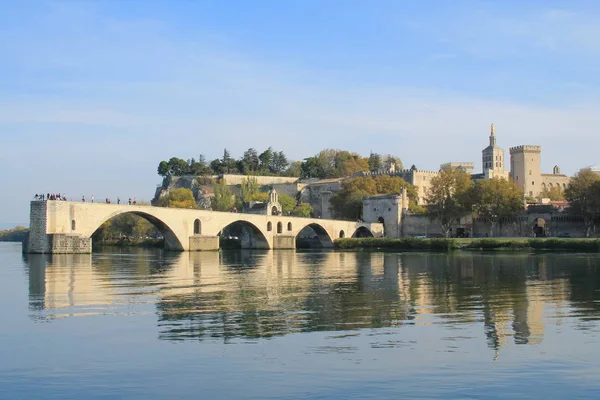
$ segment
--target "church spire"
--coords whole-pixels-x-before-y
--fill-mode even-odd
[[[493,123],[492,122],[490,129],[490,145],[491,147],[495,147],[496,145],[495,128]]]

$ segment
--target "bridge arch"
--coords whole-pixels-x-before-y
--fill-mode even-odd
[[[363,226],[359,227],[358,227],[352,235],[353,236],[350,237],[355,238],[374,237],[373,233],[367,228]]]
[[[111,213],[92,229],[84,232],[84,236],[91,237],[97,232],[104,223],[114,218],[122,215],[131,214],[135,215],[144,219],[153,225],[160,232],[164,239],[164,246],[165,250],[183,251],[184,247],[180,239],[171,227],[161,219],[156,216],[143,211],[122,209],[117,212]],[[72,221],[74,227],[76,223],[76,219]]]
[[[300,230],[296,236],[296,242],[299,247],[312,247],[333,248],[333,241],[330,235],[327,230],[317,223],[312,223],[305,226]]]
[[[223,238],[238,238],[232,240],[239,240],[240,242],[241,248],[248,249],[270,249],[270,245],[264,232],[257,226],[249,221],[241,220],[236,220],[225,225],[218,234]]]

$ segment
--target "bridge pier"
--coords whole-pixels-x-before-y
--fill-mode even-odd
[[[273,249],[295,249],[296,247],[296,237],[292,235],[277,235],[273,237]]]
[[[220,247],[220,240],[219,236],[192,235],[189,239],[189,251],[218,251]]]

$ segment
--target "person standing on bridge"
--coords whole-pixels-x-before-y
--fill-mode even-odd
[[[117,204],[120,204],[120,199],[121,198],[117,197]]]
[[[86,202],[85,195],[83,195],[82,198],[82,202]]]
[[[93,204],[94,201],[94,195],[92,194],[90,199]]]

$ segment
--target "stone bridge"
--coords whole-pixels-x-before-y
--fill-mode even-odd
[[[241,232],[241,248],[268,249],[295,249],[297,236],[305,227],[310,227],[319,239],[323,247],[333,247],[333,239],[357,236],[383,236],[384,230],[383,224],[336,220],[264,215],[146,206],[57,201],[32,201],[30,211],[30,230],[29,237],[23,248],[27,253],[91,253],[92,234],[105,222],[116,216],[126,213],[132,213],[148,220],[163,234],[165,250],[185,251],[218,250],[221,233],[227,228],[234,226]]]

